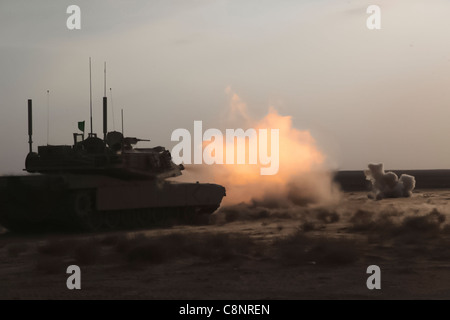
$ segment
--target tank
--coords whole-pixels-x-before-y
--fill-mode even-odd
[[[32,143],[32,101],[28,99],[28,120],[29,152],[25,161],[26,175],[8,176],[0,177],[0,225],[14,232],[31,232],[68,230],[81,231],[91,231],[146,228],[175,222],[180,223],[190,223],[198,221],[216,211],[226,193],[224,187],[216,184],[202,183],[184,183],[166,180],[170,178],[180,176],[184,167],[173,162],[169,151],[160,146],[152,148],[138,148],[137,144],[144,140],[133,137],[124,137],[120,131],[107,132],[107,98],[103,97],[103,140],[91,131],[85,139],[84,133],[73,133],[73,145],[51,145],[39,146],[34,153]]]

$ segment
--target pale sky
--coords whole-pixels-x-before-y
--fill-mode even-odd
[[[280,0],[169,0],[147,1],[140,0],[48,1],[1,0],[0,5],[0,174],[21,172],[28,149],[26,101],[32,97],[34,105],[34,146],[45,144],[71,144],[78,120],[89,120],[89,56],[93,60],[94,130],[101,134],[101,98],[103,94],[103,61],[108,63],[108,88],[112,86],[116,129],[120,129],[120,108],[125,109],[125,130],[127,135],[153,139],[149,146],[160,145],[172,148],[171,132],[179,127],[192,130],[194,120],[203,120],[205,128],[220,127],[220,118],[229,103],[225,90],[228,86],[244,100],[254,117],[263,117],[271,105],[283,115],[292,115],[295,128],[310,131],[333,166],[342,169],[364,169],[369,162],[383,162],[388,169],[450,168],[450,58],[450,2],[442,0]],[[73,3],[81,7],[81,30],[69,31],[66,26],[66,8]],[[371,3],[381,6],[381,30],[367,30],[367,8]],[[48,142],[46,90],[50,90],[50,137]],[[114,127],[110,116],[109,127]]]

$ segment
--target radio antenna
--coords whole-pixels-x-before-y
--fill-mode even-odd
[[[92,84],[91,67],[91,57],[89,57],[89,68],[90,86],[90,136],[93,136],[93,128],[92,111]]]
[[[49,117],[50,103],[50,94],[48,89],[47,92],[47,145],[49,145],[49,121],[50,115]]]
[[[106,97],[106,60],[104,63],[104,97]]]
[[[124,137],[124,120],[123,113],[123,109],[121,109],[121,115],[122,129],[122,134]]]
[[[103,125],[104,141],[106,141],[107,132],[107,106],[106,87],[106,62],[104,62],[104,88],[103,107]]]
[[[112,88],[110,88],[110,93],[111,107],[112,111],[113,125],[113,129],[115,132],[115,121],[114,108],[113,103]]]

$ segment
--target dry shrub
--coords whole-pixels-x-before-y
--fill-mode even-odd
[[[221,233],[217,234],[208,234],[198,237],[193,241],[187,244],[186,250],[191,254],[198,257],[212,261],[223,260],[231,260],[240,256],[250,254],[255,246],[255,244],[249,236],[237,234],[224,234]]]
[[[421,216],[410,216],[405,218],[399,227],[393,230],[391,236],[400,238],[398,240],[409,243],[415,243],[420,242],[427,239],[431,239],[440,237],[444,233],[443,230],[442,225],[445,221],[445,216],[438,211],[437,209],[433,209],[429,214]]]
[[[441,225],[445,220],[445,216],[438,211],[437,209],[433,209],[430,213],[424,216],[412,217],[406,217],[403,221],[401,227],[401,231],[405,233],[423,234],[433,236],[439,234],[441,229]]]
[[[136,246],[142,242],[148,239],[148,237],[147,237],[142,234],[138,234],[138,235],[131,236],[129,237],[125,236],[119,237],[119,238],[115,245],[115,250],[119,253],[125,253],[130,250],[131,247]]]
[[[177,234],[160,237],[150,238],[143,235],[138,235],[132,238],[124,239],[121,240],[116,247],[118,251],[124,254],[128,262],[136,263],[143,262],[157,264],[165,262],[173,255],[178,255],[180,249],[179,245],[182,245],[180,237]]]
[[[245,203],[223,207],[219,212],[219,214],[224,214],[225,220],[228,223],[240,220],[254,220],[263,219],[269,217],[270,213],[268,209],[264,207],[258,207],[254,205],[250,205]]]
[[[351,226],[350,229],[351,231],[360,232],[370,232],[381,233],[384,235],[388,235],[393,232],[395,233],[395,230],[398,224],[398,220],[399,214],[397,211],[388,211],[381,213],[376,213],[370,212],[363,210],[358,210],[350,219]]]
[[[117,252],[123,254],[127,261],[133,263],[138,263],[142,262],[154,264],[158,264],[178,258],[195,257],[212,261],[229,260],[244,254],[248,254],[253,245],[253,241],[247,236],[240,235],[218,234],[172,234],[167,236],[155,237],[147,237],[143,235],[139,235],[135,237],[123,239],[117,243],[116,248]]]
[[[366,231],[372,229],[374,225],[373,217],[373,213],[364,210],[358,209],[356,213],[350,218],[350,223],[352,224],[351,229],[353,231]]]
[[[352,225],[350,229],[357,232],[366,232],[371,239],[385,239],[383,240],[393,239],[398,242],[412,243],[438,237],[446,233],[446,229],[441,226],[445,221],[445,216],[436,209],[433,209],[429,214],[417,216],[408,216],[401,219],[401,213],[395,211],[391,211],[379,214],[359,210],[351,217],[350,222]]]
[[[93,264],[98,261],[101,252],[100,247],[101,240],[94,238],[87,239],[80,240],[68,239],[52,239],[48,240],[42,245],[38,246],[38,252],[44,256],[57,257],[60,261],[64,260],[64,257],[69,257],[76,261],[74,263],[81,265],[88,265]],[[48,259],[42,259],[44,265]]]
[[[38,248],[38,252],[45,255],[56,256],[63,256],[71,253],[73,249],[79,242],[79,241],[71,239],[61,239],[54,238],[47,240],[44,244],[39,246]]]
[[[232,222],[237,221],[241,216],[241,215],[238,210],[234,210],[230,209],[232,210],[225,210],[223,211],[225,215],[225,221],[229,223]]]
[[[99,242],[94,239],[91,239],[80,242],[75,248],[74,251],[73,256],[77,265],[91,265],[97,262],[100,256],[101,252],[99,246]]]
[[[45,274],[65,274],[68,264],[62,259],[57,257],[47,256],[38,256],[36,261],[36,265],[35,266],[37,270],[38,271]]]
[[[293,234],[285,238],[279,240],[274,243],[274,248],[277,259],[284,264],[291,265],[314,264],[327,266],[351,264],[357,261],[360,255],[360,249],[353,240],[329,238],[319,239],[306,236],[303,232],[298,231]]]
[[[445,224],[442,228],[441,233],[443,234],[450,235],[450,224]]]
[[[263,197],[257,199],[253,198],[249,207],[254,208],[276,209],[283,209],[287,208],[291,206],[287,200],[276,195],[267,194]]]
[[[299,211],[305,210],[294,207],[281,206],[275,202],[265,199],[265,202],[253,200],[252,203],[243,203],[221,207],[221,209],[215,215],[216,222],[220,222],[222,220],[227,223],[238,221],[251,221],[269,218],[290,219],[294,218],[298,216]]]
[[[310,221],[305,221],[301,226],[301,230],[304,232],[308,232],[313,231],[317,229],[317,227],[315,223]]]
[[[326,209],[322,208],[323,209],[318,209],[316,215],[318,220],[323,222],[324,223],[328,224],[337,222],[341,219],[340,218],[339,214],[334,211],[330,211]]]
[[[13,243],[15,244],[10,244],[7,248],[7,252],[9,257],[18,257],[19,255],[28,251],[29,247],[27,244],[23,243]]]
[[[101,244],[105,246],[113,246],[117,245],[117,244],[123,236],[120,236],[116,234],[110,234],[100,239],[100,244]]]

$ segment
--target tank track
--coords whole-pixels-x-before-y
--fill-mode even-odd
[[[53,181],[40,182],[35,186],[28,182],[24,183],[23,178],[12,177],[6,178],[2,177],[0,181],[0,225],[13,232],[20,233],[34,233],[67,231],[80,232],[89,232],[123,230],[133,230],[169,226],[179,224],[203,224],[208,221],[210,215],[220,206],[212,205],[157,207],[133,209],[101,211],[96,209],[96,194],[95,189],[82,189],[70,190],[63,188]]]

